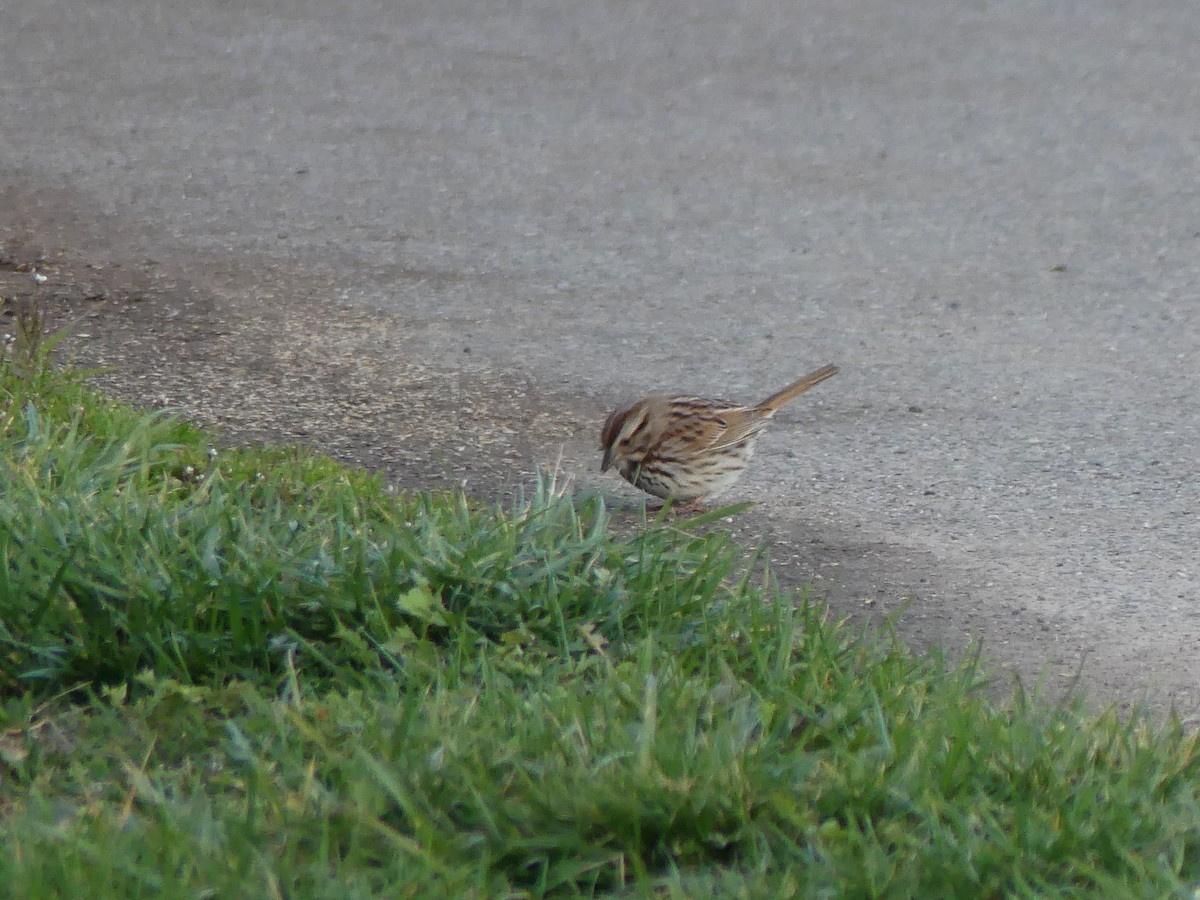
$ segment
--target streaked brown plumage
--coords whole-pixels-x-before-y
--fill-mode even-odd
[[[685,396],[678,397],[650,396],[609,416],[601,432],[602,472],[614,466],[627,481],[654,496],[695,504],[726,490],[739,478],[752,456],[759,435],[780,408],[839,370],[829,364],[806,375],[751,408],[724,401]]]

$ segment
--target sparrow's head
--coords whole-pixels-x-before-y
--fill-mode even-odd
[[[601,431],[600,448],[603,453],[601,472],[606,471],[615,464],[621,472],[642,462],[654,446],[661,428],[662,409],[667,404],[665,398],[652,397],[638,402],[631,406],[612,413],[607,419]]]

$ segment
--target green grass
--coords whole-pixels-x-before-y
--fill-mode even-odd
[[[914,655],[894,640],[860,637],[830,621],[817,604],[776,591],[760,562],[741,553],[719,532],[690,523],[613,529],[599,500],[565,496],[548,480],[516,504],[479,504],[455,495],[395,497],[373,477],[303,451],[273,448],[210,450],[205,432],[95,395],[78,376],[10,355],[0,372],[0,875],[8,897],[530,897],[545,896],[784,897],[1192,896],[1200,877],[1200,760],[1196,739],[1177,726],[1016,697],[1004,706],[990,701],[977,668]]]

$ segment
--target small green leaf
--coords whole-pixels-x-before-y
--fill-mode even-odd
[[[508,646],[522,646],[530,644],[534,642],[534,636],[527,631],[522,629],[518,629],[505,632],[500,636],[501,643]]]
[[[446,612],[441,603],[440,597],[435,597],[430,588],[427,584],[420,584],[399,596],[397,600],[397,608],[402,612],[419,620],[433,624],[446,625]]]

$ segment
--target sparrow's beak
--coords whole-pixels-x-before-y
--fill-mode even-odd
[[[605,472],[612,466],[612,449],[610,447],[605,449],[600,469],[601,473]]]

